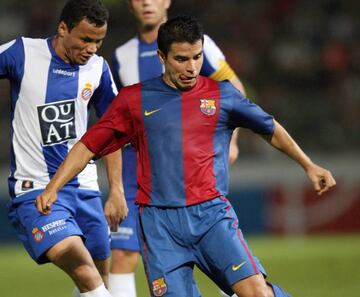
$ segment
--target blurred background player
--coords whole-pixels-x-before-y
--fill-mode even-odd
[[[35,39],[20,37],[0,47],[0,77],[10,80],[12,109],[11,120],[11,172],[8,180],[11,199],[8,210],[8,216],[20,240],[31,257],[39,264],[52,262],[70,276],[79,290],[74,289],[74,295],[100,297],[111,296],[105,287],[108,275],[110,250],[107,219],[112,228],[117,228],[120,221],[127,213],[126,203],[122,194],[120,153],[113,153],[106,161],[110,187],[109,196],[105,206],[106,218],[103,211],[97,178],[96,166],[92,161],[87,165],[83,172],[69,182],[59,194],[59,200],[49,215],[42,215],[36,209],[34,204],[35,198],[45,187],[73,145],[86,131],[90,106],[94,107],[100,117],[117,93],[108,65],[104,59],[95,54],[102,44],[107,32],[108,12],[100,0],[69,0],[63,8],[58,25],[56,36],[46,39]]]
[[[167,20],[167,12],[171,4],[171,0],[127,0],[129,9],[135,18],[138,26],[138,35],[116,49],[113,58],[113,73],[118,89],[136,83],[161,75],[164,70],[157,54],[157,36],[159,26]],[[123,180],[127,202],[129,209],[129,214],[125,221],[121,224],[118,231],[111,234],[112,263],[109,279],[109,290],[114,297],[136,297],[135,276],[135,271],[139,255],[139,245],[136,233],[137,217],[137,207],[134,203],[137,189],[135,150],[129,145],[123,149]],[[210,37],[205,34],[204,51],[204,64],[200,74],[218,80],[227,79],[245,95],[243,85],[226,61],[222,52]],[[237,130],[235,130],[231,141],[229,162],[233,163],[238,156],[237,137]]]

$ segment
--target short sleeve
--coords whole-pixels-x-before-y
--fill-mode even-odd
[[[247,98],[229,82],[226,81],[221,83],[222,92],[224,95],[224,99],[227,103],[223,105],[228,105],[229,121],[233,126],[237,127],[241,127],[250,129],[254,132],[259,134],[268,135],[272,134],[274,130],[274,125],[273,116],[264,111],[262,108]]]
[[[114,82],[110,69],[106,61],[103,59],[103,66],[102,73],[99,86],[95,91],[91,99],[91,101],[95,109],[97,116],[101,117],[107,109],[117,94],[117,89]]]
[[[125,87],[116,97],[113,102],[105,113],[96,124],[91,127],[84,135],[81,140],[89,150],[95,153],[95,158],[100,158],[105,155],[109,154],[116,151],[126,144],[129,143],[134,136],[134,130],[133,123],[129,107],[127,101],[129,94],[128,90]]]
[[[25,56],[24,52],[24,48],[22,38],[18,38],[0,46],[0,78],[17,79],[23,75],[24,61]]]

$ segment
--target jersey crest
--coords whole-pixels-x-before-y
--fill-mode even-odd
[[[83,100],[87,101],[91,98],[92,94],[92,85],[90,83],[86,83],[84,88],[83,88],[81,92],[81,96]]]
[[[157,279],[152,282],[152,287],[154,295],[155,296],[162,296],[166,294],[167,290],[167,285],[164,279],[164,277],[160,277],[162,278]]]
[[[205,114],[206,115],[211,116],[215,114],[216,112],[216,103],[214,99],[200,99],[200,108],[201,112]]]

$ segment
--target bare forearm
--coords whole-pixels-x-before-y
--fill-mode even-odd
[[[311,159],[306,155],[303,151],[293,139],[287,132],[278,122],[274,120],[275,125],[275,129],[273,134],[271,138],[265,138],[271,145],[283,152],[293,159],[305,169],[306,171],[312,163]]]
[[[119,189],[123,192],[122,173],[122,157],[121,150],[119,150],[115,152],[108,155],[104,157],[104,161],[107,172],[107,176],[110,189],[115,188]]]
[[[69,181],[75,176],[83,170],[89,161],[93,158],[94,154],[82,143],[78,142],[70,151],[65,159],[48,185],[47,184],[46,190],[51,191],[57,192]]]

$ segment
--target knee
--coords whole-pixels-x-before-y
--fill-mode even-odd
[[[244,280],[237,283],[233,286],[233,291],[240,297],[274,297],[274,296],[271,289],[269,288],[261,275],[256,275]]]
[[[89,291],[93,290],[97,287],[103,282],[97,270],[93,265],[89,265],[85,263],[84,264],[78,265],[71,270],[70,275],[72,279],[73,279],[75,283],[79,284],[78,286],[81,292],[82,291]]]
[[[81,292],[94,290],[96,288],[103,282],[99,273],[89,253],[79,238],[75,237],[70,237],[63,240],[50,249],[47,253],[49,260],[68,274],[73,280]]]

